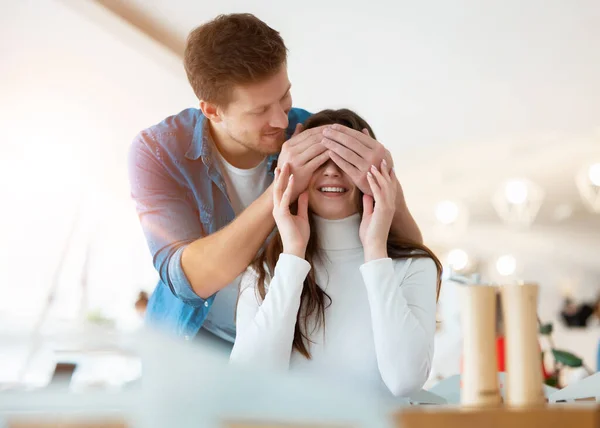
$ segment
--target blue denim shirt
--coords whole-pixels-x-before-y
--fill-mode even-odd
[[[232,221],[235,215],[227,196],[224,181],[213,153],[214,147],[205,130],[206,119],[199,109],[187,109],[141,132],[134,140],[130,148],[128,164],[131,192],[142,227],[160,279],[149,301],[145,320],[179,336],[192,336],[196,334],[205,320],[215,296],[203,299],[196,295],[184,273],[181,263],[181,256],[186,245],[218,230]],[[310,115],[307,111],[295,108],[290,111],[287,137],[291,136],[297,124],[305,121]],[[271,155],[268,161],[268,174],[272,177],[277,155]]]

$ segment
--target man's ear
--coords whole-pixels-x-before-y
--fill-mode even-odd
[[[215,104],[202,100],[200,102],[200,109],[205,116],[210,120],[216,123],[218,123],[222,121],[220,109]]]

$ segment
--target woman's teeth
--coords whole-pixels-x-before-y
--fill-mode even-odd
[[[328,193],[343,193],[347,191],[347,189],[339,187],[322,187],[319,189],[321,192]]]

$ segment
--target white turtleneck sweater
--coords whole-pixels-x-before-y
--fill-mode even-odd
[[[312,266],[306,260],[287,254],[280,255],[264,301],[260,301],[256,288],[256,273],[248,271],[242,280],[236,320],[236,340],[230,357],[232,362],[272,368],[299,370],[319,376],[356,384],[363,388],[405,397],[420,389],[427,380],[431,368],[436,320],[436,295],[437,273],[435,263],[430,259],[380,259],[365,263],[363,247],[359,238],[360,215],[356,214],[345,219],[333,221],[315,217],[316,231],[324,260],[314,266],[318,285],[331,297],[331,305],[325,309],[325,326],[309,332],[311,360],[292,350],[292,343],[303,283]]]

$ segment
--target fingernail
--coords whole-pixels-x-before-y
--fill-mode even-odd
[[[387,162],[384,158],[382,162],[383,164],[383,165],[387,167]]]
[[[292,180],[294,176],[292,173],[289,178],[289,180]]]
[[[371,169],[374,171],[378,170],[377,169],[374,165],[371,165]]]
[[[367,176],[370,178],[373,178],[373,176],[371,172],[369,172],[371,171],[367,172]]]

